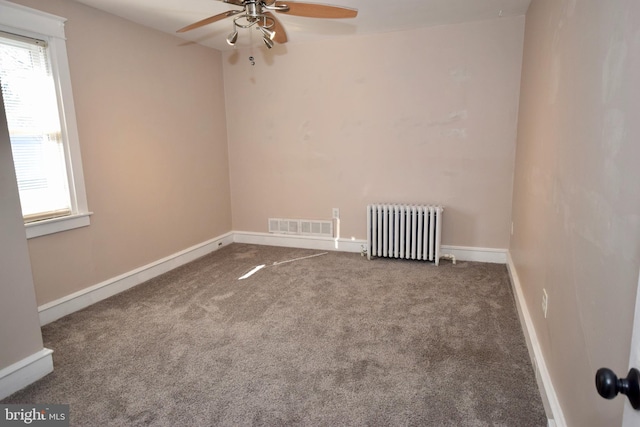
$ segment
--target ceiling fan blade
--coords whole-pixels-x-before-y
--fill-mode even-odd
[[[275,16],[275,15],[269,12],[262,12],[266,15],[274,20],[274,26],[273,30],[275,31],[275,36],[273,40],[274,41],[281,44],[286,43],[288,40],[285,30],[281,23]]]
[[[232,11],[227,11],[210,17],[197,22],[187,26],[176,31],[179,33],[182,33],[207,25],[225,18],[230,17],[242,12],[237,10],[230,10]]]
[[[243,0],[220,0],[223,1],[225,3],[232,4],[237,6],[244,7],[245,5]]]
[[[356,9],[321,4],[297,2],[293,1],[275,1],[275,7],[289,6],[289,11],[276,11],[290,15],[306,17],[335,19],[344,18],[353,18],[357,16],[358,10]]]

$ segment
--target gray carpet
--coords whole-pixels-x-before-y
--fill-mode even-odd
[[[72,426],[122,426],[145,425],[173,426],[244,425],[543,426],[547,425],[504,265],[443,261],[439,268],[429,263],[381,259],[369,261],[357,254],[333,253],[276,265],[272,263],[313,255],[320,251],[233,244],[148,282],[42,328],[46,347],[54,349],[54,373],[6,399],[2,403],[70,403]],[[238,278],[260,264],[267,266],[243,281]]]

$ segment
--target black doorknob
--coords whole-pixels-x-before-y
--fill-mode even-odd
[[[595,379],[597,391],[605,399],[613,399],[619,392],[627,396],[633,408],[637,410],[640,409],[640,371],[634,368],[630,369],[626,378],[619,379],[614,372],[607,368],[602,368],[597,371]]]

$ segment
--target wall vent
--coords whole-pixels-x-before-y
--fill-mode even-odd
[[[333,237],[333,221],[319,220],[289,219],[273,218],[269,218],[269,232],[276,234],[286,234],[307,235],[316,236]]]

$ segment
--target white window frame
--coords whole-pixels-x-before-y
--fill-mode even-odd
[[[3,0],[0,0],[0,30],[28,37],[44,40],[48,42],[52,70],[58,97],[58,106],[61,113],[61,126],[67,172],[69,179],[69,188],[71,204],[71,215],[34,222],[25,224],[27,239],[90,225],[90,217],[92,213],[88,209],[75,111],[67,53],[64,26],[67,19]]]

